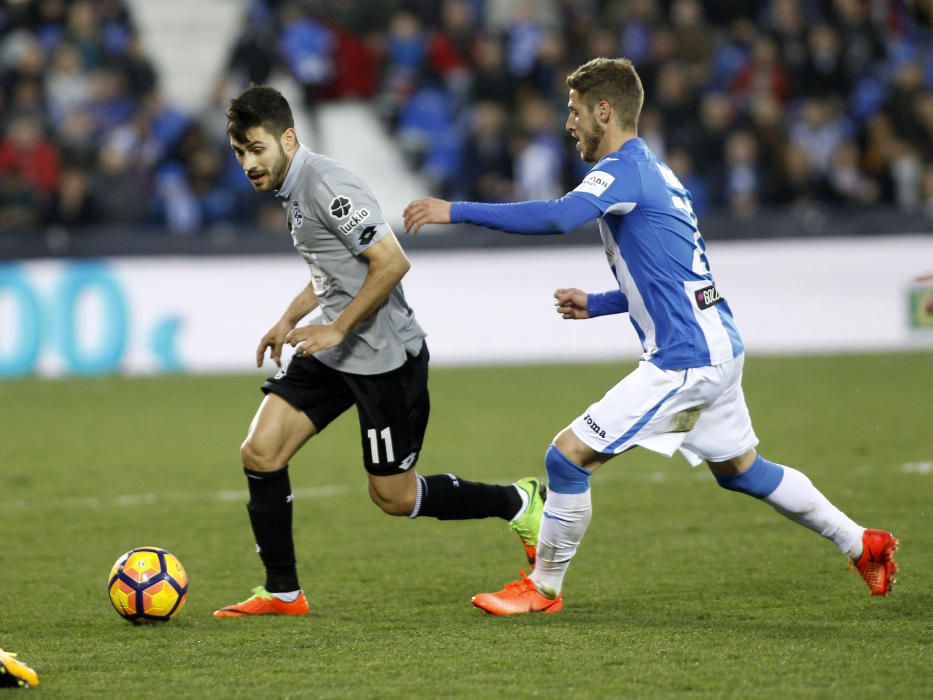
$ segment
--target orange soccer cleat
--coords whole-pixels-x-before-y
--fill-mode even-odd
[[[304,615],[308,613],[309,607],[307,600],[303,592],[300,593],[294,602],[285,602],[280,600],[270,593],[262,585],[253,589],[253,596],[239,603],[219,609],[212,613],[215,618],[252,616],[261,615]]]
[[[503,590],[493,593],[481,593],[472,597],[472,604],[488,613],[495,615],[508,615],[535,612],[554,613],[562,611],[562,595],[558,594],[556,598],[549,598],[538,591],[531,579],[522,570],[519,580],[506,584]]]
[[[883,596],[888,593],[895,582],[894,574],[899,569],[892,556],[900,543],[890,532],[879,530],[866,529],[862,536],[863,550],[861,556],[857,561],[850,563],[859,573],[869,587],[872,596]]]

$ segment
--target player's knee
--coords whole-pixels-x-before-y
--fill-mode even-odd
[[[411,514],[414,508],[415,502],[415,497],[406,493],[382,490],[371,484],[369,490],[370,496],[372,500],[381,510],[387,514],[395,516],[407,516]]]
[[[277,451],[259,441],[252,438],[247,438],[242,444],[240,450],[241,460],[244,467],[256,471],[272,471],[281,468],[282,465],[277,463],[278,456]]]

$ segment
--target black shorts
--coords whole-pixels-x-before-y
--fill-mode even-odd
[[[429,393],[427,388],[429,353],[425,342],[417,356],[409,356],[402,366],[389,372],[373,375],[350,374],[330,368],[311,356],[293,356],[286,369],[265,381],[261,388],[263,392],[279,395],[308,416],[319,432],[353,404],[357,405],[365,469],[372,475],[391,475],[405,472],[416,464],[421,449],[430,411]]]

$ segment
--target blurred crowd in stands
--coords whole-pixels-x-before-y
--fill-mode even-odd
[[[639,133],[690,189],[697,211],[726,210],[741,218],[775,205],[859,208],[885,204],[933,220],[933,52],[930,27],[917,27],[898,0],[389,0],[254,0],[250,4],[208,110],[222,115],[226,99],[248,85],[286,76],[297,82],[310,122],[327,100],[366,99],[381,116],[387,138],[398,143],[407,166],[427,175],[435,193],[448,198],[496,201],[555,198],[575,186],[586,169],[564,133],[567,72],[594,56],[627,56],[636,63],[647,92]],[[283,227],[280,217],[268,218],[234,160],[216,117],[183,113],[160,98],[159,79],[124,0],[7,0],[0,8],[0,229],[105,226],[193,234],[219,226]]]

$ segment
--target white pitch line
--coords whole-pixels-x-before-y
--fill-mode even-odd
[[[929,474],[933,473],[933,462],[929,461],[922,461],[918,462],[908,462],[901,465],[901,470],[906,473],[923,474]]]
[[[223,490],[211,493],[174,493],[158,494],[154,493],[126,494],[108,498],[88,497],[71,497],[47,500],[13,500],[4,504],[4,508],[23,510],[92,509],[111,507],[129,507],[162,503],[174,503],[212,500],[224,502],[246,502],[249,498],[247,489],[240,490]],[[300,499],[313,499],[337,496],[349,491],[349,485],[327,485],[316,487],[308,487],[293,489],[293,497]]]
[[[56,499],[36,500],[21,499],[8,501],[2,504],[2,509],[29,510],[95,509],[111,507],[123,507],[146,506],[161,503],[170,503],[216,501],[227,503],[247,503],[249,493],[245,488],[205,493],[174,493],[158,494],[154,493],[126,494],[106,498],[96,497],[68,497]],[[661,485],[671,480],[686,479],[704,482],[712,476],[704,469],[685,471],[647,471],[636,466],[621,465],[603,466],[594,477],[597,484],[602,481],[641,481]],[[338,496],[351,492],[351,487],[345,483],[292,489],[295,499],[318,499]],[[927,475],[933,473],[933,461],[919,461],[900,464],[898,469],[903,473]],[[860,473],[869,473],[876,470],[866,465]],[[508,483],[508,479],[501,479],[496,483]]]

